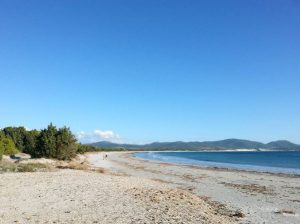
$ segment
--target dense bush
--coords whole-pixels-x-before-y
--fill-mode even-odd
[[[81,154],[82,154],[86,152],[89,152],[102,151],[100,148],[97,148],[91,145],[84,145],[79,143],[77,146],[78,150],[76,151]]]
[[[40,131],[35,130],[26,131],[23,139],[24,143],[24,153],[29,153],[27,154],[33,155],[35,151],[37,148],[37,141],[40,134]]]
[[[32,153],[34,157],[41,157],[54,158],[62,160],[67,160],[72,158],[76,155],[77,151],[77,146],[75,137],[70,130],[70,129],[65,127],[58,129],[54,126],[51,124],[46,128],[48,129],[43,129],[40,133],[37,138],[37,143],[35,151]]]
[[[2,155],[12,155],[17,153],[18,151],[12,139],[10,138],[5,136],[4,132],[0,131],[0,159],[2,159]]]
[[[28,131],[23,127],[6,127],[0,132],[3,134],[8,138],[12,140],[18,150],[25,153],[32,154],[36,147],[36,141],[39,134],[39,131],[36,130]]]
[[[46,129],[39,130],[27,130],[23,127],[7,127],[0,131],[0,159],[3,154],[11,155],[15,154],[19,151],[29,154],[34,158],[41,158],[39,157],[52,158],[62,160],[68,160],[76,156],[76,153],[81,153],[97,151],[108,151],[109,149],[98,148],[91,145],[85,145],[78,143],[75,137],[72,133],[69,128],[65,127],[59,128],[55,127],[51,122]]]
[[[1,135],[0,154],[13,154],[17,153],[17,148],[22,152],[30,154],[32,157],[37,158],[43,157],[48,158],[53,158],[61,160],[68,160],[72,158],[76,155],[78,148],[76,142],[77,141],[75,137],[72,133],[69,128],[65,127],[57,129],[52,123],[46,128],[40,131],[34,130],[27,131],[24,127],[7,127],[0,131]]]

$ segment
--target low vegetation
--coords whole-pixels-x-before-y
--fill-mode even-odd
[[[86,145],[78,143],[77,146],[77,153],[82,154],[88,152],[103,151],[108,151],[107,149],[99,148],[96,147],[91,145]]]
[[[52,170],[51,169],[51,167],[49,165],[40,163],[14,163],[10,162],[0,161],[0,173],[7,172],[35,172],[39,171],[39,172]]]

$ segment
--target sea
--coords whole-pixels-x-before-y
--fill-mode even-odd
[[[171,163],[191,165],[203,167],[209,167],[224,168],[242,170],[262,172],[280,173],[289,174],[295,174],[300,175],[300,151],[263,151],[265,152],[257,151],[241,151],[237,152],[237,151],[230,152],[225,152],[139,152],[135,153],[136,157],[149,160],[156,160]]]

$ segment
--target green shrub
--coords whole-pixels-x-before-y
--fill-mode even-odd
[[[31,156],[36,157],[40,157],[53,158],[61,160],[68,160],[76,156],[77,150],[76,138],[75,137],[70,130],[70,129],[65,127],[58,129],[54,126],[51,124],[46,128],[48,129],[43,129],[38,137],[38,139],[36,149],[33,155]]]
[[[90,152],[103,151],[99,148],[97,148],[91,145],[89,145],[77,144],[77,153],[84,154],[82,153]]]
[[[1,131],[0,136],[0,160],[1,160],[3,155],[13,155],[17,153],[18,153],[18,151],[12,139],[8,137],[6,137]]]

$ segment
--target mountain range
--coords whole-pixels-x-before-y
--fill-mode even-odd
[[[214,141],[208,141],[198,142],[200,141],[188,142],[177,141],[175,142],[155,142],[148,144],[139,145],[135,144],[122,144],[114,143],[106,141],[102,141],[89,144],[90,145],[101,148],[114,148],[130,150],[187,150],[191,151],[214,150],[231,150],[244,149],[265,150],[300,150],[300,145],[295,144],[286,140],[273,141],[266,144],[260,142],[238,139],[224,139],[226,140]]]

